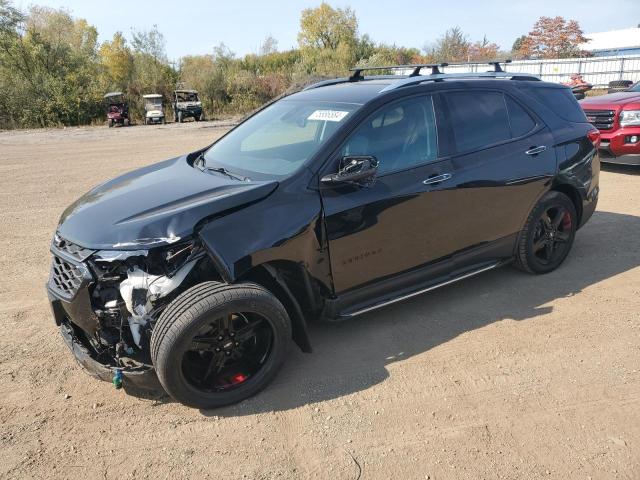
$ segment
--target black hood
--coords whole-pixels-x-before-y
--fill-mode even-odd
[[[92,249],[141,249],[172,243],[192,234],[195,226],[201,220],[261,199],[273,192],[278,185],[276,181],[256,182],[243,182],[215,173],[203,172],[191,166],[183,156],[130,172],[98,186],[84,195],[66,209],[62,215],[58,227],[60,236],[81,246]]]

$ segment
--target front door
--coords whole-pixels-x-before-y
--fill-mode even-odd
[[[408,98],[386,105],[370,116],[351,134],[340,151],[339,157],[346,155],[373,155],[379,160],[379,170],[374,183],[368,186],[323,186],[321,190],[335,290],[338,294],[365,284],[408,270],[444,256],[449,250],[447,244],[455,222],[452,218],[451,191],[447,190],[451,166],[450,161],[438,159],[438,138],[432,96],[423,95]]]

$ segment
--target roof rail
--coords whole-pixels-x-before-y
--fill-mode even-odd
[[[494,60],[486,62],[475,62],[418,64],[360,67],[349,69],[353,73],[348,77],[336,78],[315,83],[304,88],[303,90],[308,90],[326,86],[344,83],[356,82],[373,79],[393,79],[398,78],[397,82],[387,86],[381,92],[392,90],[405,86],[422,83],[428,81],[442,81],[446,79],[465,78],[509,78],[513,80],[539,81],[540,77],[529,74],[507,73],[500,65],[512,63],[511,59],[504,60]],[[473,65],[489,65],[493,67],[493,71],[469,73],[454,73],[446,74],[441,69],[450,66],[471,66]],[[379,71],[381,70],[412,70],[408,76],[399,78],[396,75],[381,75],[370,77],[362,76],[362,71]],[[422,68],[431,68],[431,73],[427,75],[421,75]]]
[[[540,77],[534,75],[503,72],[489,72],[467,73],[460,73],[427,75],[414,77],[405,77],[385,87],[380,93],[386,92],[407,86],[416,85],[425,82],[438,82],[446,80],[463,79],[502,78],[521,81],[541,81]]]
[[[448,66],[448,63],[434,63],[432,64],[413,64],[401,65],[379,66],[372,66],[356,67],[349,70],[354,73],[349,77],[349,81],[357,81],[364,80],[365,77],[360,74],[364,71],[389,70],[396,70],[400,69],[405,70],[411,69],[412,73],[408,76],[416,76],[420,75],[420,70],[423,68],[432,68],[432,74],[438,74],[442,73],[439,68]]]

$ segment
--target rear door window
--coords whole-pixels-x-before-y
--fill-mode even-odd
[[[449,112],[449,119],[453,134],[456,150],[460,153],[480,149],[512,138],[508,114],[503,94],[499,92],[470,92],[449,92],[444,95]]]

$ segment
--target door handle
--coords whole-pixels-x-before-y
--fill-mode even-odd
[[[532,147],[528,150],[524,152],[528,155],[536,155],[545,151],[546,151],[547,147],[543,145],[543,146]]]
[[[426,185],[435,184],[448,180],[452,177],[452,173],[444,173],[446,174],[442,174],[430,177],[422,182],[422,183]]]

